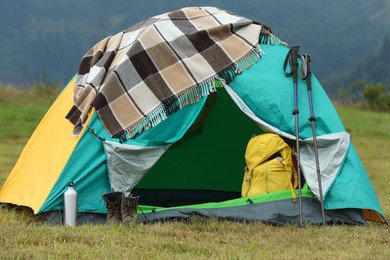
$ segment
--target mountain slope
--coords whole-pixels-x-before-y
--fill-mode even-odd
[[[390,56],[390,38],[385,38],[380,49],[375,53],[367,58],[363,59],[350,69],[336,74],[332,77],[330,77],[324,81],[324,85],[328,86],[328,90],[332,91],[342,87],[347,86],[357,80],[361,80],[370,84],[382,83],[386,84],[390,84],[390,62],[389,64]]]

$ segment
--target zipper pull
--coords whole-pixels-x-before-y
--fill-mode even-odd
[[[251,180],[251,173],[248,173],[246,176],[245,180],[248,182]]]
[[[251,179],[251,172],[247,166],[245,166],[244,171],[245,169],[245,173],[247,173],[245,176],[245,181],[249,182]]]

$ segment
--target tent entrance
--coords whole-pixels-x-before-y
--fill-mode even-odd
[[[227,200],[240,197],[242,180],[245,164],[244,156],[247,143],[253,134],[258,134],[263,131],[235,105],[225,89],[221,88],[216,94],[211,96],[213,100],[211,107],[206,103],[203,110],[199,115],[199,119],[195,123],[202,121],[202,124],[195,128],[190,128],[189,133],[171,147],[151,169],[136,187],[133,192],[141,196],[140,204],[155,205],[186,205]],[[206,112],[207,117],[202,118]]]

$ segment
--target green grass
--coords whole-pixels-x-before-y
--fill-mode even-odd
[[[389,218],[390,216],[390,200],[388,199],[390,195],[390,114],[388,113],[373,112],[355,109],[340,107],[338,107],[339,114],[347,130],[351,135],[351,139],[369,175],[375,189],[385,215]]]
[[[33,259],[160,259],[291,259],[295,258],[312,259],[390,259],[390,229],[385,225],[372,223],[362,226],[330,225],[325,227],[308,225],[302,228],[291,225],[278,227],[257,223],[241,223],[194,217],[188,221],[176,221],[133,226],[124,226],[86,225],[75,228],[41,225],[29,209],[1,208],[0,213],[0,259],[8,258]],[[385,215],[390,217],[390,135],[390,114],[377,113],[350,108],[337,107],[339,113],[370,176]],[[0,153],[0,185],[1,187],[30,135],[55,97],[55,92],[43,89],[29,91],[0,88]]]
[[[0,172],[0,185],[2,185],[16,160],[21,152],[25,144],[35,128],[59,93],[60,89],[55,87],[51,87],[44,85],[38,85],[29,89],[8,87],[0,86]]]

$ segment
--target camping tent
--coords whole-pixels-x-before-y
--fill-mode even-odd
[[[114,188],[118,190],[132,188],[131,192],[140,196],[139,221],[143,222],[167,219],[182,218],[198,215],[243,221],[261,221],[269,223],[298,223],[298,204],[291,201],[291,191],[279,191],[241,199],[241,187],[245,164],[244,155],[247,142],[254,133],[273,132],[290,141],[295,139],[295,121],[292,115],[293,105],[292,79],[285,76],[282,65],[289,49],[263,25],[257,24],[261,30],[265,28],[268,34],[265,38],[258,32],[254,49],[259,56],[255,57],[251,53],[234,62],[234,67],[212,76],[203,81],[208,89],[204,95],[198,95],[195,99],[164,115],[159,114],[147,123],[122,132],[108,128],[101,108],[97,105],[86,113],[77,113],[85,120],[70,123],[65,117],[77,100],[80,82],[87,82],[86,75],[101,75],[101,71],[107,74],[118,75],[103,65],[105,69],[97,71],[95,66],[84,76],[85,68],[81,65],[78,75],[71,80],[51,107],[34,132],[0,191],[0,202],[31,207],[36,214],[48,212],[53,216],[60,216],[63,209],[63,195],[70,180],[74,181],[78,196],[79,224],[85,216],[104,219],[106,211],[101,195]],[[313,75],[313,101],[315,105],[317,132],[326,219],[327,223],[363,223],[367,220],[385,222],[384,216],[369,178],[334,107],[319,83]],[[302,189],[303,218],[305,222],[322,223],[314,158],[307,91],[303,80],[299,78],[299,118],[301,153],[301,168],[306,182]],[[186,8],[175,13],[177,19],[178,12],[206,11],[219,18],[234,15],[215,8]],[[170,16],[162,15],[152,18],[154,25]],[[114,61],[123,60],[123,52],[117,51]],[[143,60],[133,58],[133,63],[138,61],[144,66]]]

